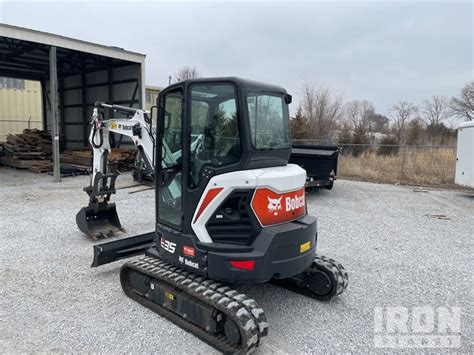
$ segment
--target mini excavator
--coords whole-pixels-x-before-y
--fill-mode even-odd
[[[108,170],[107,156],[110,151],[109,132],[130,136],[145,163],[155,171],[155,231],[94,246],[94,267],[134,256],[142,255],[123,263],[120,273],[121,285],[126,295],[183,328],[224,353],[249,353],[261,344],[268,333],[268,324],[263,309],[252,299],[232,288],[233,284],[270,282],[317,300],[330,300],[342,294],[348,284],[348,274],[340,263],[316,253],[317,230],[315,217],[308,215],[304,187],[307,173],[297,165],[288,164],[291,148],[288,107],[292,97],[281,87],[233,77],[203,79],[190,79],[169,86],[160,93],[157,102],[158,113],[156,142],[152,133],[150,113],[140,109],[97,103],[94,108],[89,139],[93,149],[93,166],[90,185],[84,189],[90,197],[89,206],[80,210],[76,217],[79,229],[90,236],[106,236],[122,229],[115,206],[110,200],[115,191],[115,180],[119,174]],[[128,115],[128,118],[104,119],[105,108]]]

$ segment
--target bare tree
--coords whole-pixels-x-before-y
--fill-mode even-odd
[[[466,83],[461,92],[461,97],[453,97],[451,100],[451,108],[454,115],[461,117],[466,121],[474,120],[474,81],[470,81],[469,83]]]
[[[404,101],[400,101],[400,102],[394,105],[391,111],[391,116],[394,121],[394,128],[397,139],[398,144],[404,144],[406,139],[405,134],[405,130],[407,125],[412,118],[414,114],[416,114],[418,110],[417,106],[416,106],[409,102]]]
[[[388,132],[389,124],[389,118],[381,114],[375,113],[370,117],[369,130],[371,132],[377,132],[386,133]]]
[[[197,69],[196,67],[187,66],[183,66],[175,73],[174,78],[175,82],[179,82],[187,79],[191,79],[198,78],[202,77],[200,73]]]
[[[365,100],[360,101],[358,100],[354,100],[349,102],[345,106],[345,111],[346,117],[355,132],[364,135],[368,132],[370,128],[371,118],[375,113],[375,108],[372,102]]]
[[[429,100],[424,100],[421,106],[421,110],[423,120],[429,125],[434,126],[438,126],[442,123],[446,121],[452,114],[450,107],[450,102],[448,98],[444,96],[437,95],[433,95]]]
[[[330,139],[336,129],[343,112],[343,102],[341,96],[333,94],[328,88],[316,87],[312,84],[306,84],[304,87],[304,93],[302,105],[303,116],[308,120],[308,136],[314,139]]]
[[[368,133],[370,125],[370,118],[375,112],[374,106],[370,101],[364,100],[360,101],[358,100],[354,100],[347,103],[344,107],[345,119],[346,123],[341,126],[341,133],[339,138],[347,139],[348,137],[343,136],[348,134],[344,132],[348,124],[352,131],[350,135],[350,143],[355,145],[348,147],[354,156],[358,156],[364,152],[367,148],[365,144],[369,143],[369,138]]]

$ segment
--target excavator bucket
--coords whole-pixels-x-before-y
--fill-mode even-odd
[[[105,238],[114,234],[120,231],[124,231],[121,225],[116,209],[115,204],[106,204],[95,206],[84,207],[76,214],[76,223],[81,231],[95,240],[99,238]]]

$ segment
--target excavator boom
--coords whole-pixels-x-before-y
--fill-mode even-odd
[[[80,230],[93,239],[109,236],[123,230],[117,212],[115,204],[109,202],[111,197],[115,192],[115,180],[120,173],[116,171],[109,171],[108,162],[108,156],[111,150],[109,139],[110,132],[130,137],[139,150],[142,158],[146,165],[152,169],[154,165],[154,138],[150,128],[150,119],[147,111],[133,108],[96,102],[91,120],[91,130],[89,139],[93,152],[93,158],[90,185],[83,189],[89,196],[89,204],[78,212],[76,216],[76,222]],[[114,118],[105,120],[101,111],[105,108],[130,116],[127,118]]]

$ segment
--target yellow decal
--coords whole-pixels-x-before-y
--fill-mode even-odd
[[[111,125],[111,129],[117,129],[118,127],[118,126],[116,122],[112,122]]]
[[[174,300],[174,296],[173,294],[169,292],[165,292],[166,296],[169,300]]]
[[[309,250],[311,246],[311,242],[309,241],[300,245],[300,253],[304,253],[305,251]]]

